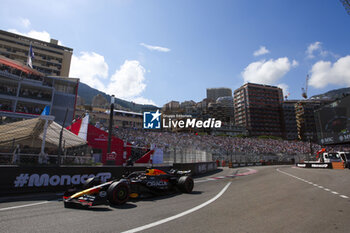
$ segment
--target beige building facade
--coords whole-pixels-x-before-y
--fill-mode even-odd
[[[120,110],[114,110],[113,123],[113,127],[116,128],[129,128],[142,129],[143,127],[143,114],[141,113],[132,112]],[[88,111],[82,106],[77,106],[77,108],[75,112],[75,117],[76,119],[82,116],[87,112],[89,113],[90,119],[90,123],[101,129],[106,130],[108,129],[109,123],[110,114],[109,114],[108,110],[101,108],[93,108]]]
[[[68,77],[70,68],[71,59],[74,49],[58,45],[58,40],[51,39],[50,43],[38,40],[24,36],[12,33],[6,31],[0,30],[0,54],[6,57],[20,62],[26,65],[27,61],[30,44],[32,44],[32,49],[34,53],[34,59],[32,60],[33,68],[43,73],[48,76],[59,76]]]

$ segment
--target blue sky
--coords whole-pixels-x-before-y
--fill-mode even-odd
[[[309,88],[309,96],[325,92],[332,89],[350,86],[350,16],[346,12],[340,1],[329,0],[325,1],[319,0],[262,0],[258,1],[228,0],[190,0],[168,1],[159,0],[81,1],[29,1],[3,0],[0,12],[0,28],[45,40],[52,38],[58,39],[63,45],[74,49],[70,75],[100,90],[121,98],[141,103],[153,103],[160,106],[171,100],[183,101],[188,100],[201,101],[206,95],[206,88],[223,87],[238,88],[247,81],[282,86],[286,94],[290,93],[289,99],[301,99],[301,87],[305,86],[305,76],[310,73]]]

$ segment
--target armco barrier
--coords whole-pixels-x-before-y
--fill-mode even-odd
[[[78,185],[84,182],[88,177],[98,176],[104,181],[113,178],[121,178],[126,172],[130,172],[143,170],[147,167],[120,167],[114,166],[92,167],[73,166],[59,167],[28,167],[6,166],[1,166],[0,171],[1,176],[0,183],[0,196],[23,193],[56,192],[60,192],[65,190],[72,185]],[[216,166],[215,162],[210,162],[206,163],[174,164],[173,168],[181,170],[192,170],[192,174],[195,175],[202,174],[211,171],[216,170]],[[167,166],[162,167],[157,167],[158,169],[169,170],[173,167]]]
[[[193,175],[197,175],[206,173],[207,172],[213,171],[217,169],[217,165],[216,162],[203,162],[199,163],[182,163],[184,164],[177,163],[173,164],[174,169],[183,170],[191,170]]]
[[[145,170],[145,167],[118,167],[114,166],[94,167],[76,167],[65,167],[0,167],[1,178],[0,181],[0,196],[15,193],[44,192],[57,192],[66,190],[69,187],[73,185],[78,185],[84,182],[88,177],[98,176],[103,180],[107,180],[111,178],[119,178],[128,171],[129,172],[140,170]],[[168,170],[172,167],[156,167],[164,170]]]
[[[332,168],[332,163],[296,163],[296,167],[305,168],[323,168],[332,169],[333,167]]]
[[[257,166],[274,165],[291,165],[295,163],[287,162],[280,162],[276,161],[274,162],[252,162],[236,163],[232,163],[232,168],[245,167]]]
[[[260,162],[249,162],[247,163],[232,163],[232,168],[242,167],[253,166],[259,166],[266,165]]]

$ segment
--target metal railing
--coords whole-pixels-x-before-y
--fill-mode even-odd
[[[4,153],[0,153],[0,165],[58,165],[58,155],[50,155],[30,154],[22,154]],[[79,156],[61,155],[61,165],[94,165],[95,163],[92,156]]]
[[[311,155],[305,154],[290,155],[286,154],[263,154],[255,155],[257,154],[239,152],[239,153],[214,154],[201,150],[189,148],[168,148],[163,151],[163,164],[184,163],[211,162],[217,160],[238,163],[260,162],[262,161],[269,162],[298,162],[307,160]],[[58,165],[58,155],[23,154],[25,153],[18,154],[12,153],[0,153],[0,165]],[[100,161],[95,161],[94,156],[87,155],[85,156],[65,155],[61,155],[61,165],[101,165]]]
[[[164,163],[186,163],[205,162],[209,162],[213,161],[213,158],[211,153],[206,151],[190,148],[168,148],[163,150],[163,157]]]
[[[252,153],[236,152],[232,152],[234,153],[218,154],[213,154],[213,160],[228,161],[235,163],[242,163],[259,162],[263,161],[268,162],[288,162],[292,163],[301,161],[306,159],[309,155],[305,154],[297,154],[293,155],[280,153],[276,154],[256,154]]]

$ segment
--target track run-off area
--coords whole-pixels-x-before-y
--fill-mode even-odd
[[[216,173],[196,178],[194,190],[191,194],[178,194],[130,201],[126,204],[121,206],[109,206],[105,205],[93,207],[89,209],[65,209],[59,194],[34,194],[18,197],[0,197],[0,232],[127,232],[293,232],[349,232],[350,226],[350,170],[314,169],[305,169],[292,166],[265,166],[263,167],[237,168],[236,169],[222,168]]]

